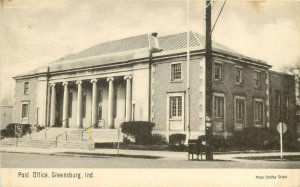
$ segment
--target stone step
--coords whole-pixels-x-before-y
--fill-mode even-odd
[[[56,141],[50,140],[29,139],[18,138],[18,143],[16,138],[8,138],[1,140],[1,146],[12,146],[27,147],[46,148],[55,148],[56,146]],[[58,141],[57,143],[57,147],[70,148],[89,149],[94,149],[94,142],[84,141]]]
[[[94,149],[95,147],[93,142],[75,142],[69,141],[71,142],[67,141],[69,142],[60,142],[58,145],[59,147],[70,148],[88,149]]]

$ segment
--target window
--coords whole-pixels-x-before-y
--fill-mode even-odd
[[[87,93],[83,92],[82,97],[82,118],[85,118],[86,116],[86,94]]]
[[[236,67],[236,73],[235,71],[236,75],[236,83],[241,84],[242,82],[242,68],[240,67]]]
[[[171,64],[171,81],[180,80],[181,80],[181,63],[177,63],[175,64]]]
[[[223,118],[224,116],[224,97],[222,96],[214,96],[214,117],[217,118]]]
[[[27,95],[29,94],[29,82],[24,82],[24,94]]]
[[[214,79],[217,80],[222,80],[222,64],[218,63],[215,63],[214,68]]]
[[[245,119],[245,98],[241,97],[236,97],[235,104],[235,115],[236,121],[244,121]]]
[[[181,118],[182,116],[182,96],[178,96],[174,97],[170,97],[170,118]]]
[[[260,87],[261,85],[261,73],[257,71],[254,71],[254,86],[256,87]]]
[[[73,94],[72,92],[69,92],[69,96],[68,107],[68,117],[71,118],[72,116],[72,108]]]
[[[281,106],[281,92],[278,90],[276,90],[275,93],[275,105],[277,106]]]
[[[284,108],[288,108],[289,106],[289,96],[288,95],[284,95],[283,102],[283,106]]]
[[[255,105],[254,103],[255,107],[254,105],[255,113],[255,122],[258,123],[263,123],[263,101],[261,100],[255,100]]]
[[[22,118],[28,118],[28,116],[29,104],[27,103],[23,103],[22,106]]]

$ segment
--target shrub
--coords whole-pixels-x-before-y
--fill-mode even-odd
[[[22,135],[24,135],[28,133],[31,133],[31,125],[29,124],[23,124],[11,123],[7,125],[6,128],[1,130],[1,137],[14,137],[15,135],[15,126],[18,125],[22,125]]]
[[[278,133],[274,130],[267,128],[248,127],[239,132],[235,132],[231,140],[231,145],[240,149],[259,149],[257,150],[266,149],[275,149],[278,144]]]
[[[186,134],[173,134],[169,136],[169,145],[171,150],[176,151],[183,151],[185,150],[185,146],[184,143],[186,139]]]
[[[121,129],[122,133],[123,133],[134,138],[135,139],[135,143],[138,144],[144,145],[151,144],[151,133],[155,125],[154,123],[143,121],[128,121],[130,122],[125,122],[121,124]]]
[[[186,138],[186,134],[173,134],[169,136],[169,142],[171,145],[175,145],[184,144]]]
[[[150,142],[154,145],[162,145],[166,143],[166,139],[165,136],[163,136],[159,134],[153,134],[152,137],[152,141]]]
[[[227,142],[225,138],[225,137],[218,135],[211,135],[210,144],[211,150],[214,151],[222,151],[226,150],[228,146],[227,147]],[[207,144],[208,139],[208,136],[207,135],[203,135],[198,137],[198,140],[201,140],[202,143],[204,140]]]
[[[297,133],[294,133],[290,131],[287,131],[287,132],[283,134],[283,149],[286,151],[300,151],[300,143],[298,141],[298,137]],[[278,141],[279,143],[279,138],[278,139],[277,143]],[[279,137],[279,135],[277,136]]]

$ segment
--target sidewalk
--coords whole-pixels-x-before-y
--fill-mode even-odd
[[[2,152],[26,153],[35,154],[61,155],[72,156],[114,156],[118,156],[118,149],[99,149],[89,150],[81,149],[59,148],[53,148],[47,149],[43,148],[21,147],[1,147],[0,150]],[[125,157],[148,158],[155,158],[167,160],[188,160],[188,152],[182,152],[160,151],[153,151],[135,150],[131,150],[119,149],[119,154],[121,157]],[[277,156],[281,154],[278,152],[267,152],[263,153],[248,153],[218,154],[213,155],[215,160],[239,161],[246,161],[253,162],[258,160],[254,160],[238,159],[242,157],[261,156]],[[300,152],[287,152],[289,153],[284,153],[284,155],[300,155]],[[196,158],[196,156],[193,157]]]

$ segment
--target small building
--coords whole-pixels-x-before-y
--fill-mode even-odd
[[[50,127],[71,128],[85,128],[91,126],[95,128],[118,128],[123,121],[150,121],[156,124],[154,132],[167,136],[176,133],[188,133],[192,136],[205,135],[206,105],[206,76],[212,76],[213,115],[212,120],[213,133],[227,137],[240,130],[247,127],[263,127],[274,128],[280,119],[285,119],[290,129],[295,129],[296,125],[292,121],[295,117],[295,86],[294,77],[289,75],[275,72],[270,70],[271,66],[260,60],[239,54],[217,43],[213,43],[213,67],[211,75],[206,72],[205,59],[205,38],[194,32],[187,33],[185,32],[157,37],[157,33],[145,34],[99,44],[81,52],[67,56],[49,64],[45,67],[14,77],[16,81],[16,100],[14,114],[14,122],[37,124]],[[187,38],[189,38],[189,48],[187,49]],[[190,56],[186,58],[188,49]],[[279,111],[282,118],[278,118]]]
[[[4,105],[0,105],[0,125],[1,129],[5,129],[8,124],[12,122],[13,116],[12,118],[13,112],[13,107],[11,106]]]

